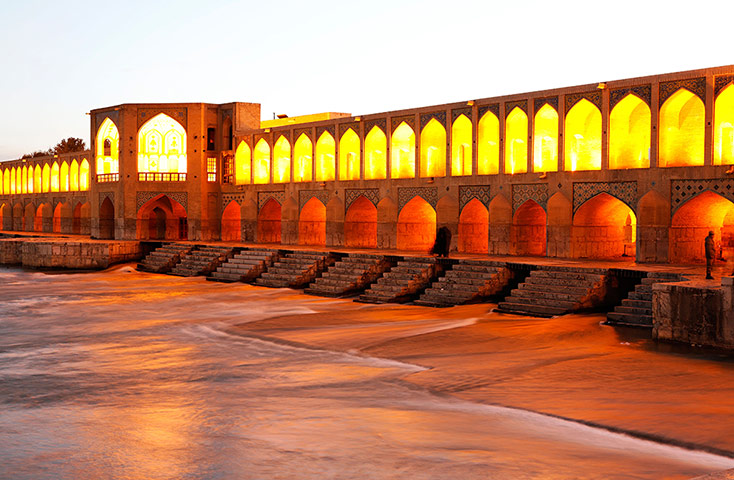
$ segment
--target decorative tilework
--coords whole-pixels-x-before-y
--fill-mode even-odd
[[[558,96],[542,98],[536,98],[534,101],[534,111],[536,112],[542,108],[544,104],[550,105],[554,110],[558,111]]]
[[[316,130],[316,137],[317,139],[321,137],[321,135],[325,132],[329,132],[329,134],[333,137],[331,138],[336,138],[335,129],[335,125],[331,124],[333,125],[318,126]]]
[[[699,78],[665,82],[661,82],[659,85],[659,105],[661,105],[680,88],[684,88],[690,91],[694,94],[698,96],[701,100],[705,102],[705,98],[706,80],[704,76]]]
[[[136,205],[137,211],[146,203],[157,196],[161,195],[165,195],[182,205],[185,210],[188,211],[188,192],[142,192],[138,191],[136,197]]]
[[[297,141],[298,137],[299,139],[302,134],[305,134],[313,143],[313,139],[311,137],[311,131],[313,131],[309,128],[302,128],[298,129],[295,129],[293,133],[293,138]]]
[[[423,130],[428,123],[434,118],[446,128],[446,111],[440,111],[438,112],[421,114],[420,120],[421,130]]]
[[[565,100],[565,110],[566,114],[578,102],[583,99],[587,100],[596,106],[601,112],[602,106],[602,96],[601,91],[597,91],[591,92],[584,92],[566,95]]]
[[[491,200],[490,193],[490,186],[483,186],[459,186],[460,212],[463,211],[464,207],[472,200],[476,198],[478,200],[488,208]]]
[[[483,117],[486,112],[491,111],[495,116],[499,118],[499,104],[490,104],[492,105],[480,106],[478,109],[478,117],[480,121],[482,117]]]
[[[410,201],[417,196],[421,197],[435,209],[437,204],[438,198],[437,187],[398,187],[398,197],[399,211]]]
[[[386,119],[374,119],[365,121],[365,136],[376,126],[382,130],[384,134],[387,132],[386,125]]]
[[[713,179],[677,180],[671,180],[671,213],[673,213],[683,204],[697,195],[705,191],[709,191],[718,194],[731,201],[734,202],[734,179],[730,178],[717,178]]]
[[[71,203],[73,209],[77,204],[82,204],[80,205],[86,204],[88,200],[87,197],[81,196],[76,196],[72,198]]]
[[[103,122],[104,122],[105,118],[109,117],[111,121],[117,125],[119,125],[119,110],[112,110],[114,111],[99,112],[95,114],[95,123],[94,130],[96,133]]]
[[[537,203],[545,210],[547,206],[548,196],[548,186],[544,183],[540,183],[536,184],[512,184],[512,197],[513,213],[528,200],[532,200]]]
[[[411,115],[412,116],[394,117],[391,120],[391,129],[393,133],[397,127],[403,122],[407,123],[415,132],[415,118]]]
[[[270,146],[270,135],[268,134],[259,134],[254,136],[254,144],[257,145],[261,139],[264,139],[266,143]]]
[[[316,198],[322,202],[325,207],[329,200],[330,193],[325,190],[300,190],[299,193],[299,212],[309,200],[313,198]]]
[[[187,121],[187,110],[184,108],[167,108],[145,109],[138,109],[138,116],[137,120],[138,124],[138,129],[146,122],[160,113],[164,113],[178,122],[186,129]]]
[[[587,201],[601,193],[606,193],[618,199],[635,211],[636,207],[638,193],[637,192],[637,181],[629,182],[573,182],[573,211],[575,212]]]
[[[351,128],[358,136],[360,131],[359,126],[359,122],[351,122],[349,123],[345,123],[339,124],[339,128],[338,129],[340,138]]]
[[[505,103],[505,117],[506,119],[515,107],[519,107],[521,110],[527,114],[528,110],[528,104],[527,100],[521,100],[515,101]]]
[[[114,208],[115,202],[115,196],[114,192],[99,192],[99,206],[101,209],[101,206],[105,199],[108,197]],[[137,209],[139,210],[141,205],[143,204],[140,204]],[[45,198],[42,203],[46,203],[46,202]]]
[[[369,200],[375,207],[379,202],[379,189],[347,189],[345,192],[345,212],[348,210],[352,203],[356,200],[361,196],[363,196]]]
[[[228,205],[233,201],[237,202],[241,208],[246,198],[246,194],[242,193],[223,193],[222,196],[222,201],[220,209],[220,217]]]
[[[717,76],[715,79],[715,97],[726,87],[730,84],[734,82],[734,75],[725,75],[723,76]]]
[[[471,121],[472,117],[472,111],[471,107],[464,107],[466,108],[461,108],[452,110],[451,114],[451,118],[452,124],[453,126],[453,124],[459,116],[464,115]]]
[[[258,192],[258,211],[260,211],[268,201],[272,198],[282,206],[284,202],[284,198],[285,194],[283,191],[266,191],[264,192]]]
[[[651,105],[651,85],[645,85],[628,88],[624,88],[612,90],[610,93],[610,110],[625,97],[629,94],[633,94],[637,96],[649,106]]]
[[[289,137],[291,132],[289,131],[282,131],[284,132],[279,132],[275,133],[273,137],[274,139],[274,145],[278,142],[281,137],[283,137],[290,145],[291,141]]]

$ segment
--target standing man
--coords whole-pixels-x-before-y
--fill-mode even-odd
[[[705,246],[706,268],[706,279],[713,279],[711,274],[712,266],[715,257],[715,253],[714,232],[710,230],[708,235],[705,239]]]

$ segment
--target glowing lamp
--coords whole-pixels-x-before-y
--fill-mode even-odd
[[[475,103],[475,101],[473,100],[469,100],[468,102],[467,100],[467,105],[469,106],[473,106]]]
[[[603,90],[607,88],[607,84],[604,82],[602,82],[597,85],[597,89]]]

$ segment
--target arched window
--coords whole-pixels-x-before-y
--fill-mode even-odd
[[[324,131],[316,143],[316,181],[331,181],[335,179],[335,141],[333,137],[328,131]]]
[[[273,151],[273,179],[274,183],[283,183],[290,182],[290,178],[291,174],[290,170],[291,156],[291,147],[286,137],[281,135],[275,143]]]
[[[557,171],[558,147],[558,122],[559,118],[557,112],[553,107],[546,103],[535,113],[534,132],[534,142],[533,171],[538,172],[552,172]]]
[[[57,192],[60,190],[59,175],[59,166],[57,162],[54,162],[51,168],[50,185],[50,192]]]
[[[79,188],[81,191],[85,191],[89,190],[90,172],[90,167],[89,163],[87,159],[83,159],[80,165],[79,172]]]
[[[339,157],[339,180],[358,180],[360,177],[360,141],[359,137],[353,129],[349,128],[342,136],[340,140]]]
[[[638,97],[632,94],[628,94],[613,108],[610,115],[609,154],[609,169],[642,168],[649,168],[649,162],[651,122],[651,112],[649,106]]]
[[[378,126],[374,126],[365,138],[365,168],[364,176],[366,180],[377,179],[385,179],[387,168],[387,141],[385,133]]]
[[[659,166],[663,167],[686,166],[704,166],[704,136],[705,124],[704,105],[701,99],[686,89],[681,88],[665,101],[660,110],[660,127]]]
[[[466,115],[462,114],[454,122],[452,126],[452,150],[451,175],[455,176],[472,175],[472,125],[471,121]]]
[[[36,164],[33,177],[34,177],[34,192],[38,193],[42,192],[42,172],[40,164]]]
[[[723,165],[734,164],[734,85],[729,84],[716,98],[714,112],[714,165]]]
[[[235,182],[237,185],[250,184],[251,180],[251,150],[249,145],[245,142],[241,141],[236,150],[235,155]]]
[[[65,192],[70,191],[69,170],[69,165],[65,160],[61,165],[59,173],[59,177],[60,191]]]
[[[24,188],[22,176],[22,170],[19,166],[15,173],[16,177],[15,178],[15,185],[16,190],[15,190],[17,194],[22,194]]]
[[[391,171],[391,178],[415,178],[415,134],[412,128],[405,122],[401,122],[399,126],[394,131],[391,138],[391,158],[392,162]]]
[[[119,174],[119,133],[117,127],[109,118],[105,118],[98,130],[96,138],[96,171],[97,175],[112,174]],[[115,178],[111,176],[105,177],[99,180],[111,180]]]
[[[261,138],[257,143],[254,150],[253,161],[254,184],[266,184],[270,183],[270,147],[266,140]]]
[[[16,194],[16,172],[15,167],[12,167],[9,173],[10,173],[10,189],[9,189],[11,194]]]
[[[42,192],[49,192],[51,189],[51,167],[47,164],[45,164],[42,170]]]
[[[601,114],[598,108],[586,99],[582,99],[567,112],[565,123],[565,170],[569,171],[586,170],[601,170]]]
[[[420,145],[420,177],[440,177],[445,176],[446,166],[446,131],[443,125],[433,118],[426,125],[421,132]]]
[[[293,173],[294,182],[308,182],[312,180],[312,172],[313,166],[312,159],[313,145],[309,137],[305,134],[301,134],[296,141],[294,149],[294,175]]]
[[[477,140],[477,155],[478,167],[477,174],[482,175],[497,174],[499,170],[499,120],[493,112],[487,111],[480,120],[478,125]]]
[[[510,174],[527,172],[527,148],[528,126],[528,118],[525,112],[518,107],[514,107],[506,119],[505,144],[505,172]]]
[[[141,127],[138,134],[138,171],[143,179],[160,180],[169,179],[185,180],[185,175],[187,171],[186,132],[183,126],[165,114],[161,113],[152,118]],[[176,173],[181,175],[172,176],[144,175],[151,173]]]
[[[70,191],[79,191],[79,165],[76,159],[73,159],[71,164],[69,176]],[[40,172],[37,168],[37,172],[40,179]]]
[[[23,194],[28,193],[28,183],[27,166],[24,165],[21,172],[21,190]]]

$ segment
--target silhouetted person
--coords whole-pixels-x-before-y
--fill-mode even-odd
[[[712,274],[711,276],[712,267],[715,257],[715,251],[714,232],[710,230],[708,235],[705,239],[705,246],[706,268],[706,279],[713,279]]]
[[[452,235],[450,231],[447,227],[444,226],[438,229],[434,245],[431,251],[432,254],[436,254],[440,257],[448,257],[451,243],[451,237]]]

